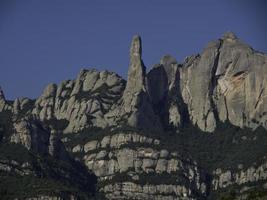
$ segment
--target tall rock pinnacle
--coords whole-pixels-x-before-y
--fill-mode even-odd
[[[132,40],[130,51],[130,59],[127,84],[122,98],[123,102],[120,113],[121,117],[127,116],[127,124],[131,126],[139,128],[152,129],[159,126],[159,122],[152,108],[146,88],[146,69],[143,63],[142,58],[142,45],[140,36],[134,36]]]
[[[133,37],[130,50],[130,60],[128,74],[128,79],[125,91],[126,91],[125,96],[129,92],[133,93],[138,92],[142,90],[145,91],[145,76],[146,70],[142,60],[142,45],[140,36],[137,35]]]
[[[125,111],[128,113],[132,110],[131,106],[134,105],[132,101],[137,97],[136,95],[146,91],[145,82],[145,70],[146,70],[142,60],[142,45],[140,36],[137,35],[133,37],[130,49],[130,60],[128,72],[128,78],[126,87],[123,95],[123,99],[125,107]]]

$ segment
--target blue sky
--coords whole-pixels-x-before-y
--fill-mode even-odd
[[[24,96],[32,98],[39,96],[46,85],[51,82],[58,83],[66,79],[74,79],[81,68],[95,67],[100,70],[106,69],[117,73],[126,78],[128,66],[130,40],[135,33],[141,35],[143,43],[143,60],[148,69],[154,64],[158,62],[163,55],[170,54],[175,57],[181,63],[185,57],[199,52],[203,49],[207,42],[219,38],[225,31],[234,31],[238,37],[260,51],[267,52],[267,24],[266,19],[267,1],[261,0],[139,0],[132,1],[125,0],[0,0],[0,85],[9,99]]]

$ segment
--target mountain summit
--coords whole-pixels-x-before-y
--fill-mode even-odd
[[[227,32],[219,39],[209,42],[200,54],[190,56],[180,63],[170,55],[166,55],[147,72],[142,59],[142,42],[140,36],[134,36],[130,47],[128,76],[126,80],[112,72],[93,69],[82,69],[75,80],[66,80],[57,85],[52,83],[45,88],[41,96],[36,99],[18,98],[13,101],[6,100],[0,87],[0,181],[0,197],[17,199],[42,198],[77,199],[186,199],[224,199],[225,197],[235,199],[248,199],[254,196],[258,198],[267,197],[267,162],[266,158],[267,148],[267,66],[267,55],[253,49],[242,41],[233,32]],[[32,184],[36,185],[36,190],[31,189]],[[14,193],[12,187],[20,188]]]

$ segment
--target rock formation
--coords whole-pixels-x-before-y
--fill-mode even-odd
[[[201,55],[187,59],[184,65],[181,69],[182,73],[181,81],[183,86],[182,92],[189,111],[192,122],[198,125],[202,130],[213,131],[216,127],[216,123],[221,122],[229,121],[233,124],[240,127],[248,127],[255,128],[260,125],[266,127],[266,118],[265,114],[266,110],[264,106],[266,101],[266,91],[264,87],[266,83],[266,60],[267,58],[265,54],[255,51],[247,45],[242,42],[232,33],[226,33],[222,39],[212,42],[206,47]]]
[[[223,42],[220,52],[220,56],[218,60],[218,64],[215,75],[218,79],[214,93],[217,97],[216,102],[219,120],[223,121],[228,120],[235,126],[256,128],[260,125],[266,128],[267,126],[266,122],[267,118],[266,113],[267,91],[265,86],[267,82],[266,78],[267,68],[267,55],[256,51],[236,38],[233,34],[229,33],[224,35]]]
[[[33,110],[33,114],[38,116],[42,120],[48,120],[52,118],[69,120],[69,123],[64,132],[68,133],[72,132],[76,132],[85,128],[94,126],[103,128],[108,125],[104,115],[115,106],[123,91],[125,86],[125,81],[120,77],[114,73],[108,72],[107,71],[99,72],[94,69],[88,70],[82,69],[76,79],[76,80],[63,81],[58,87],[54,84],[50,84],[44,91],[42,95],[36,101]]]
[[[18,98],[13,101],[7,100],[0,87],[0,177],[7,184],[0,184],[0,195],[10,195],[10,187],[29,179],[37,188],[38,194],[26,188],[32,184],[23,184],[22,191],[18,190],[14,198],[35,199],[49,198],[68,199],[88,199],[94,193],[96,199],[164,199],[168,200],[181,199],[223,199],[230,196],[232,199],[263,198],[267,196],[267,167],[266,163],[267,143],[267,60],[267,54],[256,51],[229,32],[224,34],[220,39],[210,42],[200,54],[187,57],[182,63],[178,63],[174,57],[166,55],[146,73],[146,68],[142,60],[142,45],[140,36],[134,36],[130,48],[130,58],[127,81],[115,73],[93,69],[82,69],[74,80],[64,80],[59,85],[50,84],[45,88],[41,96],[36,99]],[[97,191],[94,190],[97,176]]]
[[[150,98],[153,104],[154,109],[158,114],[161,118],[161,121],[165,128],[165,129],[172,128],[181,128],[184,124],[188,122],[188,112],[180,91],[180,75],[179,66],[176,60],[171,55],[166,55],[161,59],[160,64],[155,65],[149,72],[147,76],[148,88]]]
[[[197,198],[196,193],[201,196],[205,196],[207,191],[207,187],[205,183],[205,176],[201,170],[197,166],[196,162],[189,159],[182,159],[178,152],[170,152],[165,149],[160,149],[160,140],[144,136],[143,136],[133,132],[127,134],[121,133],[113,135],[108,135],[98,140],[90,141],[82,146],[81,145],[73,147],[72,151],[85,154],[84,155],[83,159],[88,169],[93,171],[99,178],[99,181],[105,183],[105,187],[101,191],[107,194],[108,199],[116,199],[120,198],[131,199],[160,199],[165,196],[171,199],[176,197],[185,197],[195,199]],[[122,184],[113,184],[113,178],[119,174],[123,174]],[[158,182],[150,181],[150,184],[140,183],[142,179],[145,182],[149,182],[149,178],[153,180],[153,176],[158,176]],[[182,180],[175,183],[167,180],[172,176],[176,177],[173,179]],[[183,173],[186,178],[181,177]],[[190,183],[191,188],[187,187]],[[147,175],[147,179],[143,178]]]
[[[122,97],[122,103],[115,111],[110,113],[109,115],[114,115],[117,119],[117,125],[124,124],[133,127],[137,128],[155,130],[161,130],[161,125],[158,118],[155,114],[151,104],[147,90],[146,77],[146,69],[142,60],[142,45],[140,36],[134,36],[132,40],[130,51],[130,62],[129,66],[127,83],[124,91]]]

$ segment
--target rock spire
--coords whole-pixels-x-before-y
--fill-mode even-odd
[[[142,44],[140,36],[137,35],[133,37],[130,49],[130,59],[127,82],[125,90],[123,94],[122,100],[123,102],[121,111],[120,116],[127,116],[127,124],[133,127],[140,128],[150,129],[159,128],[159,122],[152,108],[147,91],[146,86],[146,69],[144,64],[142,60]]]

